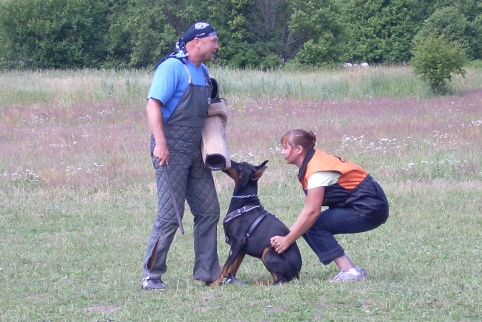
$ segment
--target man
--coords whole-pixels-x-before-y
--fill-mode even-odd
[[[151,132],[151,157],[155,169],[158,199],[158,210],[149,239],[142,272],[143,278],[142,289],[166,289],[161,277],[167,270],[166,260],[168,252],[176,231],[179,226],[173,206],[175,201],[182,217],[186,200],[194,217],[194,247],[195,259],[193,271],[194,279],[209,283],[217,278],[220,272],[220,267],[217,252],[217,225],[220,215],[220,208],[211,171],[204,166],[201,150],[201,137],[202,127],[209,107],[212,91],[212,86],[208,70],[204,63],[214,60],[219,47],[217,33],[210,24],[205,22],[197,22],[181,37],[176,45],[179,51],[166,57],[155,67],[156,71],[147,99],[147,112],[148,122]],[[170,197],[167,172],[170,176],[175,200]]]

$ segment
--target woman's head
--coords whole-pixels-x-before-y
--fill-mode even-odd
[[[294,164],[301,167],[301,164],[307,151],[315,147],[316,137],[312,131],[307,131],[299,129],[295,129],[287,132],[282,136],[281,141],[282,149],[281,153],[288,164]]]
[[[315,146],[316,138],[314,134],[311,130],[307,131],[302,129],[295,129],[287,132],[282,136],[281,140],[281,144],[284,146],[289,145],[293,147],[301,146],[306,152]]]

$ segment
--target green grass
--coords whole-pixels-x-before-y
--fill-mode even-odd
[[[285,285],[263,287],[228,285],[210,289],[193,280],[192,217],[187,208],[184,220],[185,234],[176,236],[168,258],[168,271],[163,278],[169,289],[161,292],[142,291],[140,287],[141,268],[147,240],[156,209],[154,177],[148,154],[148,129],[145,117],[145,97],[152,75],[137,71],[25,72],[0,73],[0,83],[8,90],[0,98],[0,262],[0,321],[303,321],[481,321],[481,315],[482,219],[480,208],[482,192],[482,100],[481,71],[471,70],[464,81],[454,81],[455,96],[432,97],[406,67],[387,69],[324,71],[295,73],[212,70],[228,103],[228,141],[234,160],[258,163],[269,158],[268,168],[260,182],[260,195],[263,205],[290,226],[303,204],[303,194],[296,180],[296,167],[285,165],[279,153],[279,138],[286,130],[297,127],[311,129],[317,134],[317,147],[363,165],[384,187],[391,205],[389,222],[375,230],[361,234],[339,236],[339,240],[356,263],[364,267],[371,277],[367,282],[335,286],[327,281],[337,271],[334,265],[322,266],[303,240],[298,241],[303,257],[301,279]],[[246,258],[237,277],[252,282],[271,278],[259,259]],[[215,176],[223,216],[227,209],[233,185],[226,175],[216,171]],[[219,223],[219,256],[222,264],[229,250]],[[332,85],[332,97],[321,94]],[[369,95],[359,95],[371,88]]]

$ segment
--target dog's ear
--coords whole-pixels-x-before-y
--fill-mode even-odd
[[[254,181],[259,179],[267,168],[266,163],[269,161],[267,160],[260,165],[255,168],[257,168],[256,172],[253,173],[250,177],[251,180],[255,180]]]
[[[261,164],[258,166],[261,167],[265,166],[268,162],[270,160],[266,160]]]
[[[224,169],[221,171],[226,174],[232,179],[236,182],[234,183],[237,184],[238,177],[237,175],[237,171],[232,167]]]

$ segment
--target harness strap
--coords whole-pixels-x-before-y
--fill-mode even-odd
[[[263,219],[267,216],[267,212],[265,212],[259,216],[258,217],[251,225],[248,230],[248,231],[245,236],[244,242],[245,244],[247,240],[253,232]]]
[[[256,205],[252,206],[245,206],[236,210],[233,211],[226,215],[223,221],[224,225],[225,224],[232,219],[236,218],[238,216],[257,208],[261,207],[261,205]]]

